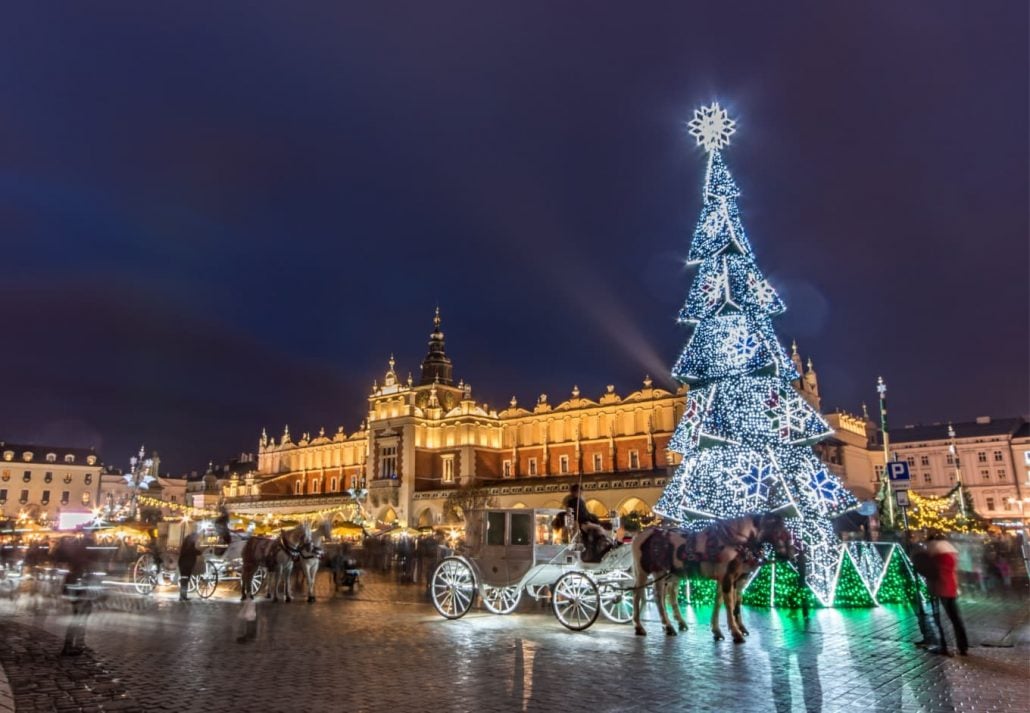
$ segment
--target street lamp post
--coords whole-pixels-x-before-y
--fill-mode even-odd
[[[963,491],[959,456],[957,452],[956,437],[956,433],[950,421],[948,425],[949,447],[949,452],[952,456],[955,469],[955,474],[958,490],[960,509],[963,519],[967,519],[966,504]]]
[[[145,457],[145,447],[141,446],[138,457],[134,456],[130,458],[130,471],[124,477],[131,489],[129,520],[136,520],[138,494],[141,487],[147,487],[154,479],[150,472],[153,466],[153,460]]]
[[[887,504],[888,522],[892,528],[895,524],[895,520],[893,496],[889,476],[890,450],[887,417],[887,403],[886,399],[887,387],[882,376],[877,379],[877,391],[879,395],[879,405],[881,421],[881,429],[883,437],[884,469],[882,477],[884,490],[884,496]]]

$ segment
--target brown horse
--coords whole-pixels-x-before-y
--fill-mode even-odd
[[[675,594],[679,580],[689,575],[697,575],[717,581],[717,597],[711,620],[711,630],[716,641],[724,638],[718,624],[718,612],[721,602],[727,606],[727,623],[736,644],[744,641],[737,605],[738,588],[748,574],[760,565],[758,554],[764,544],[771,544],[777,556],[791,559],[796,556],[793,541],[781,517],[773,515],[755,515],[717,522],[698,532],[674,528],[648,528],[637,535],[632,544],[636,577],[634,593],[634,622],[637,635],[647,634],[639,621],[644,588],[650,575],[655,575],[655,598],[666,634],[671,636],[676,634],[666,612],[666,602],[671,596],[680,630],[686,630],[686,624],[675,601]]]

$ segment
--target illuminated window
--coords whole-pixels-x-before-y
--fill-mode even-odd
[[[380,466],[379,475],[380,479],[397,479],[397,446],[385,446],[380,449]]]
[[[599,453],[595,453],[593,456],[593,468],[594,472],[601,472],[603,468],[603,456]]]
[[[9,450],[3,452],[3,459],[6,461],[10,461],[12,460],[14,456],[14,452]],[[1027,452],[1030,453],[1030,451]]]
[[[56,462],[57,457],[55,453],[48,453],[46,456],[46,461],[50,463],[52,463]]]
[[[72,454],[67,454],[64,458],[64,462],[69,464],[74,463],[76,457]]]
[[[82,505],[89,505],[91,498],[90,493],[87,491],[82,493],[81,499]]]
[[[560,474],[569,474],[569,459],[567,455],[561,455],[559,458],[559,470]]]
[[[27,462],[31,461],[33,459],[33,455],[34,455],[31,451],[27,451],[22,454],[23,456],[23,460]]]
[[[528,461],[528,474],[532,476],[537,475],[537,462],[536,458],[530,458]]]
[[[512,460],[504,460],[502,464],[502,471],[503,477],[508,478],[512,477]]]
[[[629,469],[639,469],[640,466],[639,461],[639,455],[637,450],[629,450]]]
[[[442,456],[442,482],[447,483],[454,483],[454,456],[452,455]]]

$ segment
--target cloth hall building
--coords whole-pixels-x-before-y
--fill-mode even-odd
[[[674,393],[657,387],[646,377],[639,389],[622,397],[611,384],[595,398],[574,387],[567,398],[553,404],[545,394],[525,408],[514,397],[503,410],[474,401],[471,384],[455,380],[438,310],[419,378],[398,378],[392,356],[381,382],[376,381],[368,398],[368,417],[354,433],[302,433],[296,440],[287,427],[278,440],[261,432],[256,473],[227,482],[223,491],[234,509],[257,514],[283,514],[324,509],[352,502],[348,490],[367,489],[366,515],[380,522],[420,527],[450,523],[462,508],[488,503],[499,507],[558,507],[571,482],[581,482],[588,508],[600,515],[650,512],[680,459],[667,447],[685,406],[685,385]],[[844,414],[831,414],[827,419],[838,434],[823,445],[828,465],[862,498],[872,492],[872,472],[864,421]],[[794,358],[802,377],[795,387],[818,408],[818,381],[810,361],[805,371],[795,348]]]

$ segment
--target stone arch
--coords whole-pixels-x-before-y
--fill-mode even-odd
[[[524,503],[520,501],[521,502],[517,502],[513,505],[511,507],[515,509],[525,509],[529,507]]]
[[[381,508],[376,520],[385,524],[390,524],[396,521],[398,518],[396,511],[391,506],[385,506]]]
[[[562,509],[562,502],[556,499],[552,499],[545,502],[542,507],[545,508],[553,508]]]
[[[607,518],[609,515],[609,509],[599,500],[592,498],[585,501],[586,508],[589,512],[600,518]]]
[[[425,507],[419,514],[416,520],[416,527],[420,528],[431,527],[434,525],[434,516],[431,508]]]
[[[636,512],[642,515],[649,516],[653,515],[652,509],[642,500],[636,497],[629,497],[624,500],[618,505],[617,510],[620,516],[624,516],[632,512]]]

